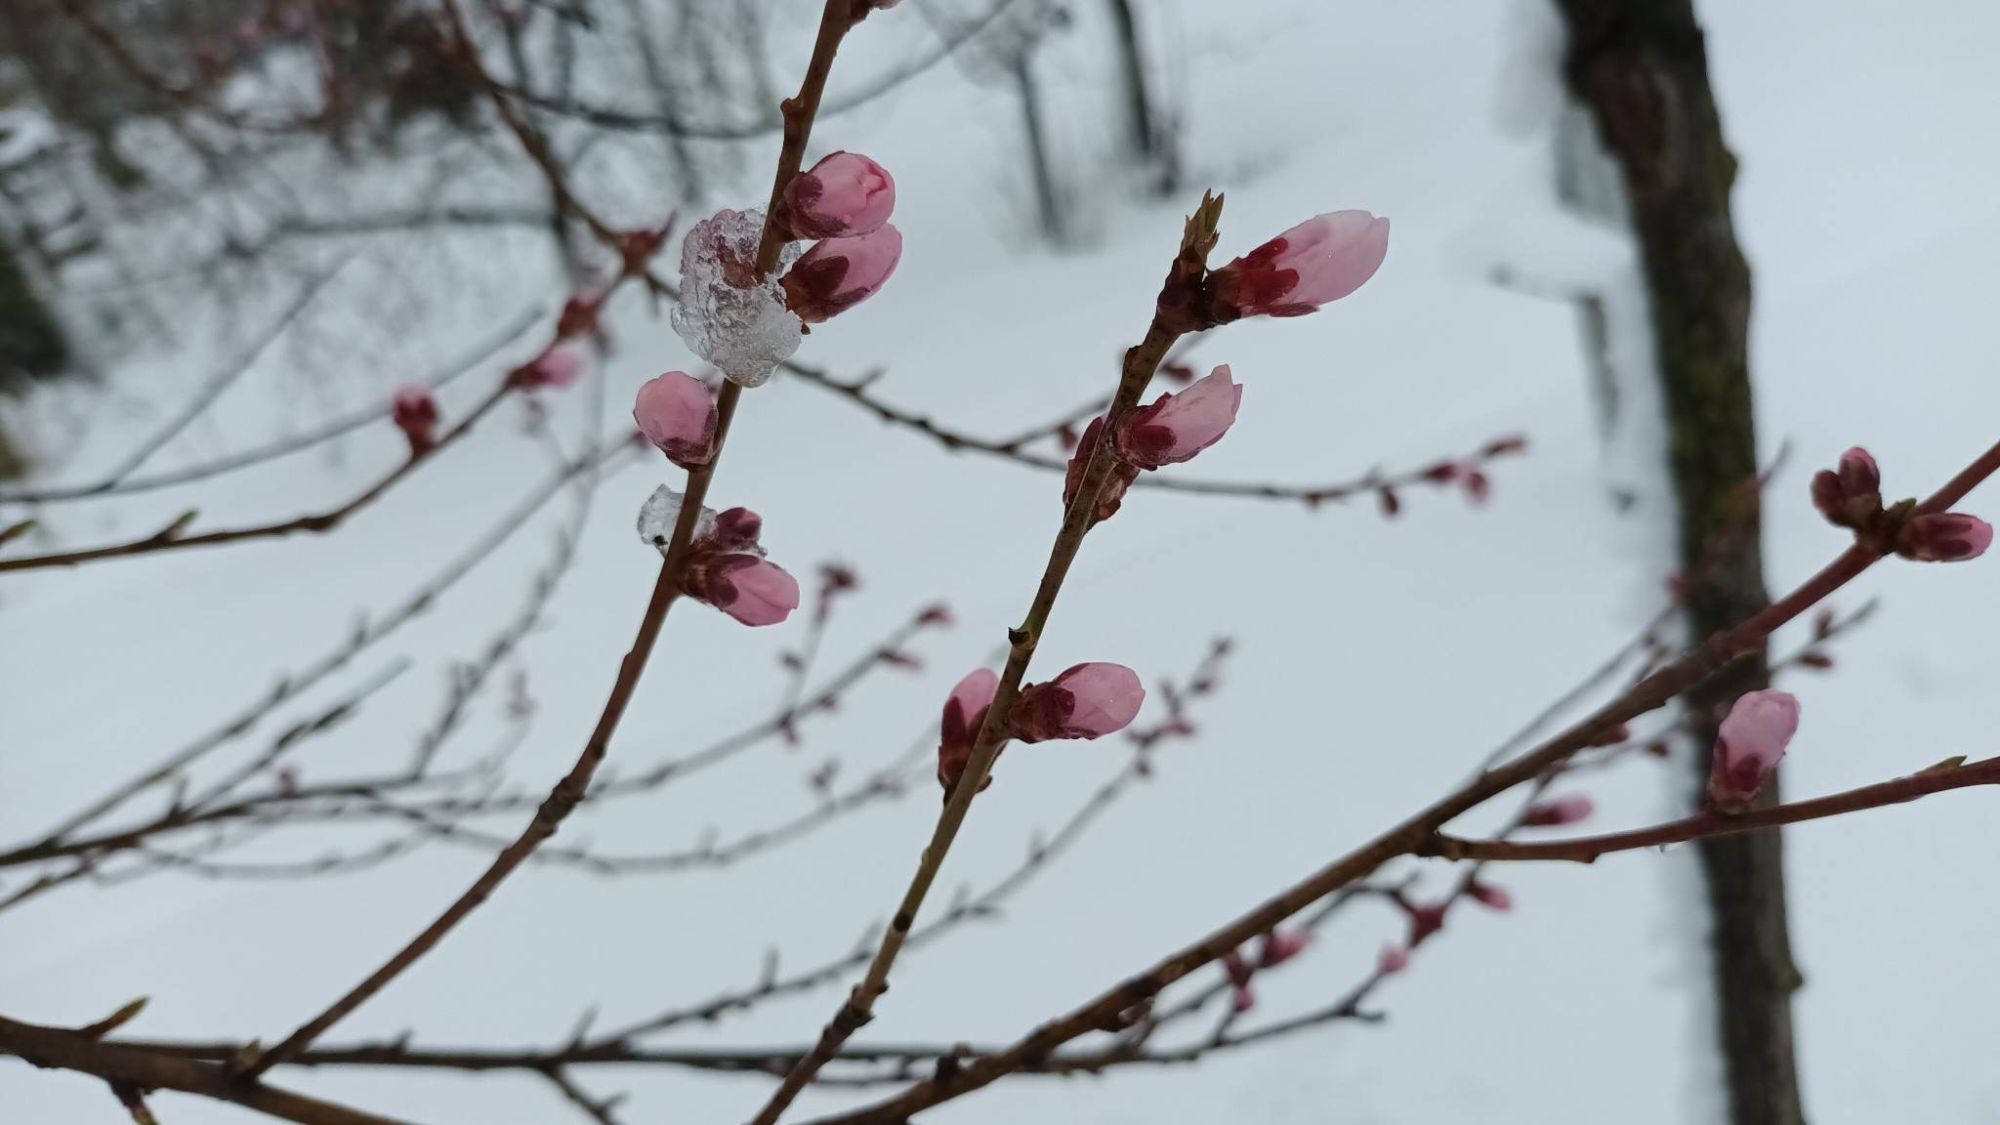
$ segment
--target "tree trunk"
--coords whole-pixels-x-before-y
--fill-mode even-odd
[[[1025,138],[1028,148],[1040,230],[1044,238],[1052,245],[1061,245],[1065,242],[1066,229],[1059,190],[1055,182],[1048,142],[1046,122],[1039,87],[1032,68],[1032,44],[1023,47],[1013,61],[1012,69],[1022,109]]]
[[[1149,161],[1155,157],[1159,139],[1151,102],[1143,48],[1131,0],[1109,0],[1119,51],[1123,83],[1129,147],[1134,154]]]
[[[1733,232],[1729,198],[1737,165],[1725,142],[1708,75],[1703,37],[1690,0],[1556,0],[1571,34],[1566,76],[1576,96],[1589,108],[1605,145],[1621,167],[1651,305],[1668,438],[1669,466],[1680,509],[1679,546],[1689,631],[1696,639],[1741,621],[1766,605],[1756,501],[1757,454],[1746,349],[1751,293],[1750,273]],[[1715,1009],[1732,1125],[1804,1125],[1795,1067],[1790,997],[1801,982],[1789,946],[1780,835],[1774,832],[1710,840],[1699,847],[1710,912]],[[1695,785],[1704,784],[1719,711],[1742,692],[1768,686],[1768,666],[1761,651],[1686,698],[1697,746]],[[1775,778],[1762,799],[1777,800]]]

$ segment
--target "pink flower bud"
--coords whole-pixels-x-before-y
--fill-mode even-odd
[[[1399,946],[1389,945],[1382,948],[1378,960],[1378,973],[1385,976],[1400,973],[1408,967],[1409,959],[1407,950]]]
[[[560,314],[556,331],[559,338],[568,339],[589,335],[596,332],[604,295],[597,293],[584,293],[571,297],[566,303]]]
[[[1589,797],[1582,795],[1572,795],[1555,800],[1538,803],[1529,807],[1523,815],[1521,825],[1525,827],[1558,827],[1577,823],[1588,818],[1595,808]]]
[[[763,626],[783,622],[800,603],[800,591],[796,579],[783,569],[754,554],[715,554],[700,558],[690,565],[687,581],[690,593],[746,625]]]
[[[1240,988],[1246,987],[1252,979],[1255,971],[1239,950],[1232,950],[1221,958],[1221,964],[1228,981],[1232,986]]]
[[[1355,291],[1373,276],[1386,256],[1390,222],[1356,209],[1323,214],[1296,226],[1209,275],[1211,315],[1220,324],[1253,315],[1290,316],[1306,315]]]
[[[1719,728],[1719,736],[1713,752],[1708,796],[1717,808],[1726,811],[1740,811],[1753,801],[1766,778],[1776,769],[1800,723],[1800,704],[1790,693],[1773,690],[1752,691],[1738,698]]]
[[[979,730],[998,691],[999,681],[995,672],[983,668],[966,675],[952,690],[944,707],[940,731],[938,779],[947,792],[954,787],[968,764]]]
[[[1272,931],[1264,936],[1259,958],[1261,967],[1272,967],[1293,959],[1309,947],[1314,939],[1311,931],[1301,929],[1287,932]]]
[[[1993,528],[1983,520],[1967,514],[1948,512],[1917,516],[1904,525],[1897,537],[1896,551],[1900,556],[1917,561],[1963,561],[1978,557],[1987,550],[1993,539]]]
[[[1073,503],[1081,488],[1088,466],[1104,427],[1103,417],[1091,421],[1078,439],[1066,470],[1063,499],[1066,508]],[[1119,510],[1123,497],[1137,477],[1139,469],[1120,458],[1114,458],[1111,473],[1099,495],[1097,506],[1092,518],[1092,524],[1109,518]]]
[[[392,397],[392,421],[407,437],[413,455],[421,455],[436,444],[436,430],[441,417],[440,407],[430,391],[422,386],[407,386],[397,390]]]
[[[1821,470],[1811,480],[1811,493],[1814,506],[1836,527],[1866,528],[1882,510],[1879,468],[1870,454],[1859,446],[1848,449],[1841,457],[1836,470]]]
[[[802,320],[819,324],[868,298],[881,289],[898,265],[902,251],[902,237],[894,226],[886,223],[877,230],[863,235],[822,240],[808,250],[782,279],[788,308]]]
[[[724,511],[715,516],[712,529],[707,536],[714,547],[725,552],[740,553],[749,553],[754,551],[761,535],[762,525],[761,517],[753,511],[744,507],[736,507]]]
[[[1122,730],[1136,717],[1146,693],[1135,672],[1125,666],[1109,663],[1084,663],[1069,668],[1052,681],[1023,688],[1009,714],[1011,735],[1026,744],[1055,739],[1093,739]]]
[[[790,181],[785,192],[786,220],[791,231],[797,238],[820,239],[868,234],[880,228],[888,220],[895,203],[894,181],[883,167],[866,156],[843,151],[830,154]]]
[[[567,341],[560,341],[546,349],[538,356],[515,371],[513,377],[518,386],[529,389],[565,388],[577,382],[589,366],[589,358],[580,344]]]
[[[633,415],[641,432],[675,464],[690,469],[707,464],[713,457],[713,444],[718,422],[718,412],[714,395],[704,383],[683,371],[669,371],[643,384],[637,393]]]
[[[1479,882],[1473,882],[1467,888],[1466,894],[1493,911],[1504,912],[1511,910],[1513,904],[1510,894],[1504,888]]]
[[[1450,906],[1449,902],[1437,902],[1420,905],[1410,905],[1405,907],[1410,923],[1409,945],[1413,947],[1443,929]]]
[[[1233,985],[1231,989],[1231,1010],[1238,1015],[1251,1011],[1255,1006],[1256,1000],[1254,991],[1246,984],[1242,985]]]
[[[1219,365],[1208,375],[1181,392],[1165,394],[1152,404],[1130,411],[1119,423],[1117,447],[1124,460],[1142,469],[1158,469],[1165,465],[1184,462],[1220,440],[1236,419],[1241,396],[1241,387],[1233,383],[1228,365]]]

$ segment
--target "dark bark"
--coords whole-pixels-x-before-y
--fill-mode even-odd
[[[1669,440],[1669,468],[1680,506],[1679,553],[1686,584],[1686,615],[1691,635],[1704,636],[1742,620],[1768,604],[1762,571],[1755,483],[1758,466],[1747,352],[1752,281],[1731,224],[1730,198],[1737,163],[1727,148],[1709,79],[1703,37],[1690,0],[1557,0],[1571,33],[1566,75],[1576,96],[1588,107],[1623,176],[1650,299]],[[1699,851],[1712,920],[1713,987],[1732,1125],[1804,1125],[1794,1059],[1790,997],[1801,982],[1789,946],[1779,833],[1706,841]],[[1740,662],[1686,697],[1699,747],[1712,746],[1718,712],[1740,693],[1768,686],[1768,669],[1761,648],[1755,658]],[[1697,755],[1696,786],[1706,780],[1706,753]],[[1763,799],[1777,800],[1775,778]]]
[[[1159,138],[1152,107],[1142,42],[1131,0],[1109,0],[1119,51],[1129,145],[1135,155],[1150,161],[1156,154]]]
[[[1051,245],[1060,245],[1065,241],[1066,229],[1060,192],[1055,182],[1044,110],[1039,86],[1032,69],[1032,44],[1023,48],[1013,61],[1012,70],[1022,108],[1025,139],[1028,147],[1040,232]]]

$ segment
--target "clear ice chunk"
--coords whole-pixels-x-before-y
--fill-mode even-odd
[[[787,244],[772,275],[759,283],[753,267],[765,217],[761,208],[741,212],[725,209],[694,225],[685,238],[681,254],[680,297],[671,313],[672,326],[693,351],[718,368],[729,380],[749,388],[766,383],[777,364],[791,357],[801,345],[803,322],[786,308],[778,279],[801,252],[798,244]]]
[[[660,485],[643,504],[638,514],[637,529],[642,541],[665,553],[682,509],[684,500],[683,494],[665,485]],[[713,533],[716,516],[714,510],[703,507],[695,528],[695,538],[700,538]]]

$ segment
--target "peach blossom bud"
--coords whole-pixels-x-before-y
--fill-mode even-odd
[[[392,421],[407,437],[413,456],[426,452],[436,444],[436,430],[441,417],[440,407],[430,391],[422,386],[407,386],[397,390],[392,397]]]
[[[1221,365],[1184,391],[1166,394],[1151,404],[1129,412],[1119,423],[1117,447],[1124,460],[1142,469],[1157,469],[1169,464],[1185,462],[1221,439],[1236,419],[1241,397],[1241,387],[1233,383],[1229,365]]]
[[[713,444],[718,422],[718,411],[714,395],[703,382],[684,372],[669,371],[643,384],[635,398],[634,418],[644,436],[678,466],[691,469],[707,464],[713,457]]]
[[[1056,739],[1094,739],[1123,729],[1135,718],[1146,695],[1138,677],[1129,667],[1111,663],[1084,663],[1069,668],[1050,682],[1024,687],[1009,714],[1011,735],[1026,744]]]
[[[818,324],[856,305],[880,290],[895,270],[902,252],[902,236],[892,224],[886,224],[866,235],[821,240],[808,250],[782,279],[788,309],[805,322]]]
[[[863,155],[844,151],[828,154],[807,171],[792,178],[785,191],[785,217],[792,234],[802,239],[822,239],[868,234],[880,228],[889,218],[895,203],[894,179],[877,162]]]
[[[1781,690],[1752,691],[1738,698],[1721,724],[1714,749],[1708,790],[1711,801],[1722,811],[1739,811],[1752,803],[1766,778],[1776,769],[1800,723],[1800,704],[1794,696]]]
[[[1386,256],[1390,222],[1358,209],[1323,214],[1298,225],[1210,274],[1211,313],[1219,324],[1254,315],[1289,316],[1306,315],[1355,291],[1375,274]]]
[[[1904,525],[1897,537],[1896,550],[1900,556],[1917,561],[1964,561],[1979,557],[1987,550],[1993,539],[1993,528],[1982,519],[1962,513],[1948,512],[1917,516]]]

